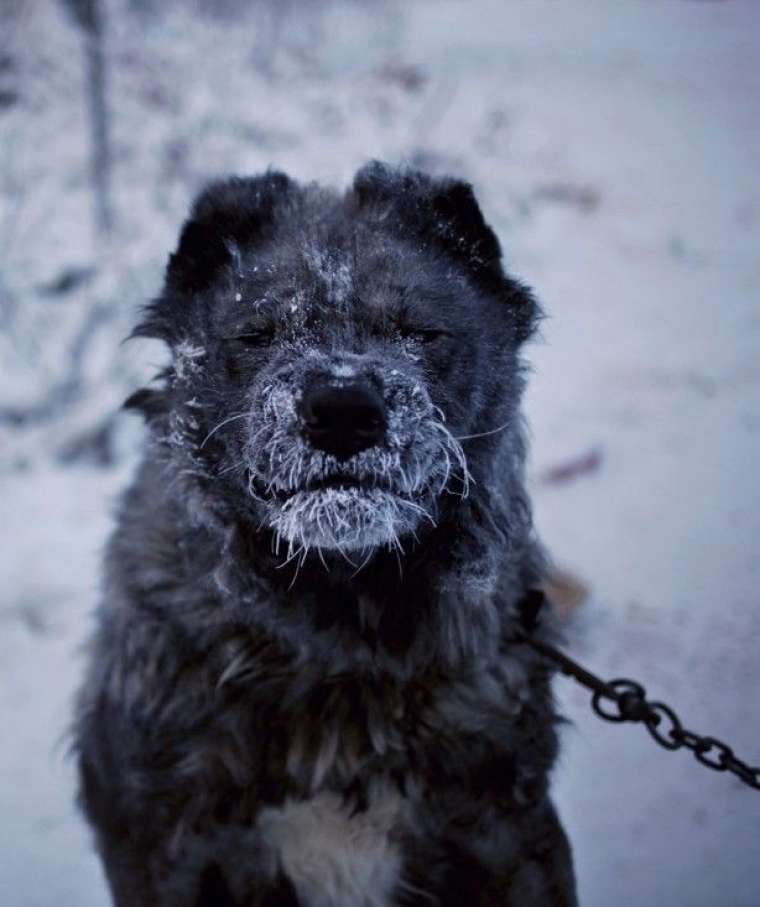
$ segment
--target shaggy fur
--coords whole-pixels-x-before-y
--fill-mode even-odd
[[[135,333],[165,340],[173,361],[157,383],[127,401],[146,415],[151,438],[142,467],[124,499],[108,552],[102,606],[76,722],[82,804],[96,835],[117,906],[304,905],[308,907],[389,907],[395,905],[570,907],[576,903],[569,848],[546,791],[557,746],[549,667],[512,638],[519,598],[543,579],[543,557],[534,538],[522,474],[524,447],[519,407],[524,380],[518,353],[538,319],[531,293],[502,270],[500,249],[467,184],[370,163],[345,194],[297,184],[281,173],[214,183],[197,200],[169,262],[165,285]],[[346,432],[325,425],[333,416],[346,420]]]

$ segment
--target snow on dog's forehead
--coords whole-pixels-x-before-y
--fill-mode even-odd
[[[236,254],[222,293],[224,317],[234,321],[251,317],[273,318],[283,326],[295,331],[318,327],[328,330],[353,321],[368,328],[376,316],[393,318],[434,311],[440,317],[455,318],[464,298],[471,296],[471,288],[458,269],[420,245],[360,227],[326,236],[317,231],[296,231],[264,248]],[[329,318],[331,312],[338,316],[337,321]]]
[[[259,309],[275,303],[282,303],[293,312],[292,303],[301,304],[309,298],[317,298],[335,306],[342,306],[351,300],[354,289],[356,264],[354,255],[342,249],[309,242],[294,247],[288,244],[264,254],[259,253],[247,262],[239,253],[225,283],[231,284],[231,297],[234,302]]]
[[[304,250],[303,257],[312,278],[321,284],[321,288],[328,302],[343,307],[351,298],[354,286],[354,273],[353,262],[346,253],[327,249],[317,246],[311,246]]]

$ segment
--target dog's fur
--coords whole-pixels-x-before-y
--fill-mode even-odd
[[[275,173],[214,183],[196,201],[168,267],[165,286],[135,333],[167,341],[173,360],[155,387],[137,392],[128,402],[145,412],[152,436],[144,463],[125,498],[108,552],[103,604],[75,727],[83,806],[95,831],[115,901],[121,907],[300,904],[310,907],[389,907],[393,905],[575,905],[570,851],[547,794],[547,777],[558,748],[548,666],[512,639],[520,597],[543,579],[544,560],[534,537],[522,475],[524,450],[519,404],[524,381],[518,350],[535,328],[539,310],[529,291],[502,270],[500,249],[467,184],[370,163],[343,196]],[[374,445],[341,457],[309,441],[302,396],[319,383],[375,394],[387,416],[385,431]]]

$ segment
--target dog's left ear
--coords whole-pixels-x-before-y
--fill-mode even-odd
[[[470,184],[456,179],[435,179],[419,171],[391,167],[378,161],[372,161],[357,172],[353,188],[360,206],[375,205],[391,209],[407,228],[412,227],[421,239],[431,239],[449,255],[474,274],[480,275],[495,270],[501,273],[501,249],[495,233],[486,223]]]
[[[380,221],[395,229],[412,232],[418,242],[430,243],[461,267],[481,290],[505,300],[512,308],[517,342],[522,342],[533,332],[538,316],[538,306],[526,287],[505,274],[502,265],[502,251],[496,235],[486,222],[470,184],[463,181],[449,178],[436,179],[419,171],[393,167],[373,160],[357,172],[353,186],[356,202],[360,208],[375,208]]]

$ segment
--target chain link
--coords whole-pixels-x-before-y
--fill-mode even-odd
[[[608,682],[608,692],[595,691],[592,700],[592,706],[596,714],[608,721],[619,722],[643,722],[647,730],[654,740],[665,748],[672,751],[684,748],[690,749],[698,761],[705,766],[719,772],[729,771],[750,787],[760,791],[760,767],[751,767],[738,758],[728,744],[712,736],[703,736],[684,728],[677,714],[663,702],[648,702],[644,688],[632,680],[621,678]]]
[[[711,736],[703,736],[684,728],[677,714],[665,703],[647,701],[645,688],[633,680],[620,678],[605,682],[556,648],[529,635],[538,624],[538,615],[542,602],[536,598],[535,590],[531,590],[521,609],[525,632],[516,634],[515,641],[528,645],[535,651],[554,662],[564,674],[570,676],[593,693],[591,704],[595,713],[605,720],[616,723],[629,722],[641,722],[655,741],[666,749],[673,751],[683,748],[689,749],[701,764],[716,771],[730,772],[751,788],[760,791],[760,767],[749,766],[737,757],[729,745]]]

